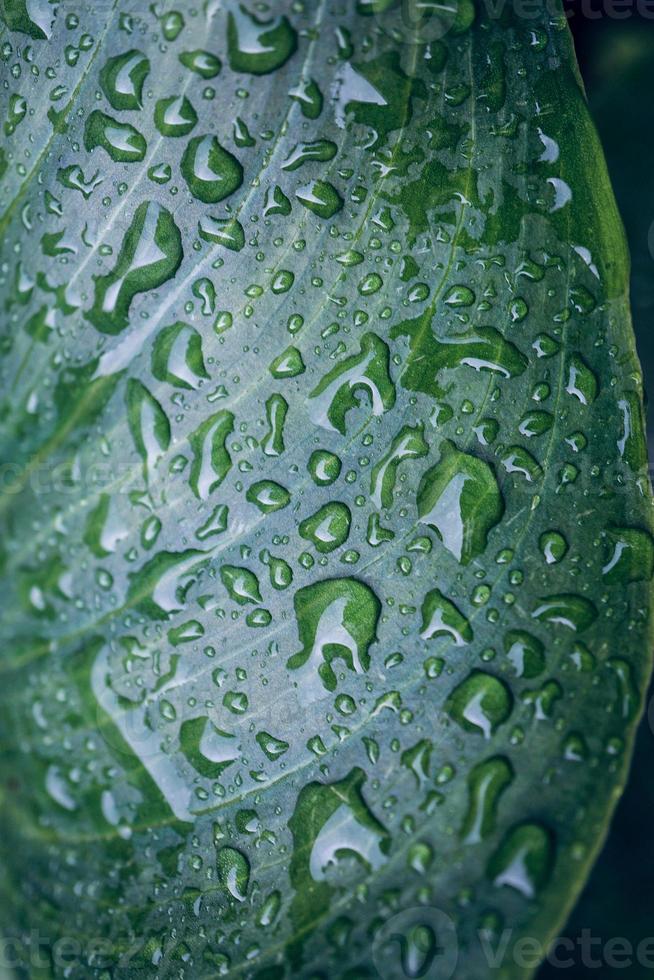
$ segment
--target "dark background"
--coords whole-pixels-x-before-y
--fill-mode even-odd
[[[632,300],[634,323],[646,386],[654,397],[654,112],[654,20],[638,14],[638,3],[623,6],[628,15],[616,20],[617,3],[586,0],[582,8],[581,2],[566,4],[591,108],[604,148],[632,254]],[[630,781],[616,813],[606,845],[563,934],[575,942],[574,965],[564,969],[545,964],[538,973],[538,980],[555,980],[567,976],[580,980],[603,977],[654,978],[654,968],[634,963],[619,968],[600,963],[600,950],[609,939],[626,938],[635,949],[643,939],[654,936],[654,735],[646,717],[640,727]],[[602,942],[592,946],[592,957],[583,964],[579,940],[584,929]],[[654,411],[651,402],[648,408],[650,458],[654,460]]]

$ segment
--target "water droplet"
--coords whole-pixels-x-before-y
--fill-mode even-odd
[[[117,110],[137,110],[141,108],[143,88],[146,79],[150,71],[150,61],[142,52],[132,49],[121,55],[117,55],[107,60],[100,73],[100,83],[106,97],[113,108]]]
[[[371,500],[376,507],[391,508],[393,500],[393,493],[395,486],[399,464],[406,460],[424,457],[428,453],[429,448],[424,438],[424,428],[421,424],[414,427],[405,425],[392,441],[389,448],[372,470],[371,477]]]
[[[504,647],[507,658],[511,663],[518,677],[531,678],[535,677],[542,673],[545,668],[545,660],[544,647],[540,640],[524,630],[511,630],[504,636]]]
[[[542,534],[539,539],[539,546],[547,564],[555,564],[561,562],[568,552],[568,545],[566,540],[560,532],[550,530]]]
[[[259,20],[239,4],[228,12],[227,41],[230,66],[233,71],[257,75],[268,74],[280,68],[293,54],[297,47],[297,34],[285,16]]]
[[[221,70],[222,66],[220,59],[215,55],[208,51],[200,49],[180,53],[179,59],[182,64],[205,79],[210,79],[216,77]]]
[[[232,847],[227,846],[219,849],[216,860],[218,877],[221,884],[233,898],[240,902],[245,901],[249,885],[250,873],[250,866],[246,857],[239,851]]]
[[[343,199],[331,183],[316,179],[296,189],[295,195],[302,205],[321,218],[328,219],[334,216],[343,206]]]
[[[161,456],[166,452],[170,444],[171,432],[169,419],[160,404],[142,383],[133,377],[128,383],[126,396],[128,425],[137,450],[143,461],[144,477],[147,482]]]
[[[323,97],[317,82],[313,79],[302,79],[298,85],[289,92],[290,97],[299,103],[302,114],[309,119],[317,119],[321,112],[323,107]]]
[[[281,394],[272,394],[266,401],[265,405],[268,430],[261,443],[264,454],[271,457],[280,456],[284,451],[284,426],[288,411],[288,404]]]
[[[193,459],[189,481],[193,493],[201,500],[206,500],[210,495],[224,480],[233,464],[225,442],[234,429],[234,415],[226,410],[221,410],[206,419],[188,438],[193,454]]]
[[[336,144],[329,140],[323,139],[295,144],[282,165],[282,169],[286,171],[294,171],[300,168],[304,164],[310,162],[327,162],[331,160],[336,156],[337,150]]]
[[[480,671],[474,671],[449,694],[445,709],[452,719],[458,723],[465,731],[481,733],[488,740],[498,727],[507,721],[511,713],[513,700],[510,690],[503,681],[493,675]]]
[[[575,397],[584,405],[590,405],[596,399],[599,389],[599,384],[596,377],[580,355],[573,355],[568,366],[568,377],[565,391]]]
[[[220,578],[231,598],[240,605],[251,603],[256,604],[262,601],[258,580],[255,574],[248,569],[225,564],[220,567]]]
[[[301,374],[306,370],[301,352],[297,347],[290,346],[271,362],[269,369],[273,377],[277,379],[282,379],[295,377]]]
[[[485,550],[489,531],[501,520],[504,510],[504,503],[493,471],[489,464],[471,455],[461,452],[450,442],[444,442],[441,447],[441,458],[438,464],[425,473],[418,488],[417,502],[420,521],[434,528],[448,551],[461,563],[465,564]]]
[[[245,244],[245,234],[241,223],[235,218],[218,218],[208,215],[203,215],[198,222],[198,230],[201,238],[206,241],[222,245],[232,251],[241,251]]]
[[[478,844],[495,831],[498,804],[501,796],[511,784],[514,778],[513,768],[508,760],[501,756],[497,756],[480,763],[473,768],[468,778],[469,806],[460,833],[465,844]]]
[[[125,163],[142,161],[145,157],[147,149],[147,143],[142,133],[129,123],[120,122],[98,110],[93,110],[87,118],[84,133],[84,145],[88,152],[99,146],[105,150],[112,160]]]
[[[330,502],[319,509],[316,513],[302,521],[299,526],[299,532],[300,536],[313,543],[317,551],[324,554],[329,553],[343,545],[349,536],[351,521],[351,514],[347,505],[339,502]]]
[[[616,528],[608,529],[607,536],[609,545],[608,559],[602,570],[607,582],[627,584],[633,582],[650,580],[654,574],[654,541],[649,532],[635,528]]]
[[[498,849],[489,862],[487,872],[496,887],[507,886],[512,888],[531,900],[547,882],[552,872],[554,860],[554,843],[551,833],[540,824],[525,822],[514,827],[507,833]]]
[[[340,475],[342,467],[342,463],[338,456],[326,450],[315,450],[310,457],[307,466],[309,472],[315,484],[319,486],[328,486],[334,483]]]
[[[289,743],[275,737],[264,731],[260,731],[256,736],[256,740],[262,750],[269,760],[275,761],[286,753],[290,747]]]
[[[464,285],[455,285],[450,288],[442,301],[453,308],[464,307],[471,306],[475,301],[475,294],[470,288]]]
[[[598,615],[595,605],[589,600],[582,596],[571,594],[560,594],[544,598],[532,613],[532,618],[545,622],[562,625],[576,632],[582,632],[590,627]]]
[[[183,258],[181,234],[170,212],[155,202],[145,200],[136,210],[131,223],[124,236],[117,262],[112,272],[94,277],[95,285],[94,304],[86,315],[96,328],[104,333],[116,334],[121,332],[129,326],[129,312],[132,301],[137,294],[157,288],[174,276]]]
[[[201,337],[194,327],[182,322],[177,322],[162,329],[157,336],[152,355],[152,373],[157,380],[168,382],[174,386],[192,390],[197,389],[201,380],[209,377],[204,364]]]
[[[473,641],[473,632],[469,622],[452,601],[445,597],[440,590],[434,589],[427,594],[422,605],[422,617],[421,638],[430,639],[440,636],[449,636],[456,646],[462,646]]]
[[[155,125],[162,136],[177,137],[188,135],[196,125],[198,119],[197,114],[191,103],[186,96],[172,96],[167,98],[159,99],[155,105],[154,118]]]
[[[374,334],[368,333],[361,338],[359,354],[351,355],[332,369],[310,393],[310,415],[314,424],[346,434],[346,414],[358,404],[359,393],[365,391],[369,394],[373,415],[380,415],[395,405],[395,389],[389,371],[389,351],[387,345]]]
[[[326,690],[334,691],[338,682],[332,661],[342,660],[349,670],[359,673],[367,671],[370,664],[370,647],[375,641],[381,606],[374,592],[364,583],[352,578],[322,580],[298,590],[294,597],[294,606],[302,650],[290,657],[287,664],[290,669],[299,671],[306,678],[309,690],[314,689],[314,680],[317,676]]]
[[[216,203],[222,201],[241,186],[243,178],[243,169],[239,161],[230,153],[222,147],[215,136],[206,135],[191,138],[188,143],[181,160],[181,172],[193,196],[204,203]]]
[[[287,489],[274,481],[268,480],[262,480],[251,485],[246,492],[246,499],[257,507],[263,513],[271,513],[284,508],[290,503],[291,498]]]

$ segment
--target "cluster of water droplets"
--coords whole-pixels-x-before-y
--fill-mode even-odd
[[[624,333],[620,257],[563,177],[571,146],[547,59],[560,57],[561,24],[478,24],[468,2],[426,41],[401,35],[393,2],[183,5],[95,4],[93,18],[41,0],[3,0],[4,149],[0,152],[3,328],[0,439],[3,450],[3,744],[18,775],[5,794],[9,888],[20,920],[110,938],[115,975],[199,976],[239,970],[254,977],[364,975],[376,929],[401,908],[437,905],[453,917],[468,945],[479,928],[498,933],[506,915],[536,916],[541,890],[588,858],[586,827],[608,806],[609,789],[593,810],[591,786],[620,779],[625,734],[638,711],[648,584],[654,569],[638,369]],[[418,961],[431,963],[438,940],[421,937]],[[589,812],[569,807],[570,786],[581,787]],[[94,962],[83,962],[74,976],[109,976]]]

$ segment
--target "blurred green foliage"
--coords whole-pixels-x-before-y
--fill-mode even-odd
[[[654,459],[654,101],[654,22],[636,19],[589,21],[576,14],[571,20],[591,108],[602,139],[619,206],[624,220],[632,256],[632,301],[634,324],[646,387],[649,391],[648,420],[650,459]],[[600,966],[599,943],[583,958],[580,940],[585,929],[604,946],[610,939],[625,938],[635,950],[644,939],[654,936],[654,734],[645,716],[637,740],[630,781],[620,803],[607,842],[564,933],[575,944],[574,965],[564,969],[547,964],[541,968],[538,980],[553,980],[567,975],[579,980],[616,975],[629,980],[654,977],[654,970],[633,960],[631,965],[610,968],[605,962]],[[649,716],[654,723],[654,709]]]

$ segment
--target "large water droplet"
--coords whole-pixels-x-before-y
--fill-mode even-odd
[[[512,711],[513,698],[507,685],[498,678],[486,672],[475,670],[452,691],[448,699],[445,710],[465,731],[481,733],[488,740],[496,729],[508,719]]]

